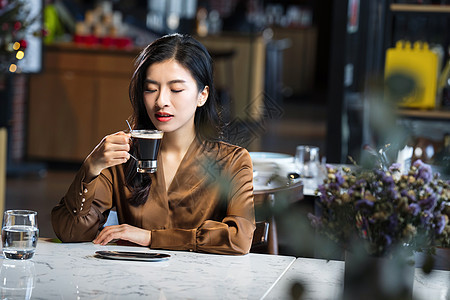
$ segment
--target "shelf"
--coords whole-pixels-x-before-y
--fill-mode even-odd
[[[422,119],[435,120],[439,120],[450,121],[450,110],[426,110],[404,109],[398,109],[397,112],[398,116],[402,117],[415,118]]]
[[[450,5],[426,5],[404,4],[391,4],[390,7],[391,11],[396,12],[406,12],[425,13],[450,13]]]

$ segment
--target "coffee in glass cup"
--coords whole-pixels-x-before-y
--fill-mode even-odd
[[[135,152],[137,160],[137,172],[142,173],[152,173],[156,172],[157,168],[157,158],[161,142],[163,136],[163,132],[158,130],[132,130],[131,135],[135,148]]]

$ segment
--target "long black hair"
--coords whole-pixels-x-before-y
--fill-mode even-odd
[[[208,99],[203,106],[197,107],[194,119],[196,138],[201,141],[219,141],[222,137],[222,133],[221,112],[217,102],[217,98],[213,80],[213,62],[211,57],[206,48],[199,42],[189,35],[173,34],[161,37],[150,44],[140,53],[135,62],[135,70],[129,86],[129,96],[133,109],[133,114],[131,118],[133,129],[156,129],[155,125],[151,122],[144,104],[144,95],[146,74],[147,70],[152,64],[162,62],[169,59],[173,59],[189,71],[195,80],[200,93],[208,85],[209,91]],[[137,206],[146,202],[151,183],[150,175],[136,173],[136,162],[133,160],[129,160],[126,166],[126,183],[134,195],[130,199],[131,204]]]

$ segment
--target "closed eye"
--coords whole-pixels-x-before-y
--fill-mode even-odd
[[[157,91],[156,89],[147,89],[143,92],[149,93],[153,93]]]
[[[179,93],[183,91],[183,89],[179,89],[179,90],[172,89],[171,91],[174,93]]]

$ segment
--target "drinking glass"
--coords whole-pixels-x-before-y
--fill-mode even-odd
[[[131,134],[136,150],[136,159],[138,164],[137,168],[137,172],[142,173],[152,173],[156,172],[157,168],[157,158],[160,146],[161,141],[163,136],[163,132],[156,130],[132,130]]]
[[[319,166],[320,162],[319,161],[319,147],[313,146],[309,146],[301,145],[296,147],[296,153],[294,160],[297,171],[301,177],[306,178],[313,178],[318,176]]]
[[[36,272],[34,262],[31,260],[3,260],[0,270],[0,283],[1,299],[31,299],[33,288],[34,290],[35,284]]]
[[[28,210],[8,210],[4,212],[2,231],[2,251],[6,259],[29,259],[33,257],[38,239],[37,212]]]

